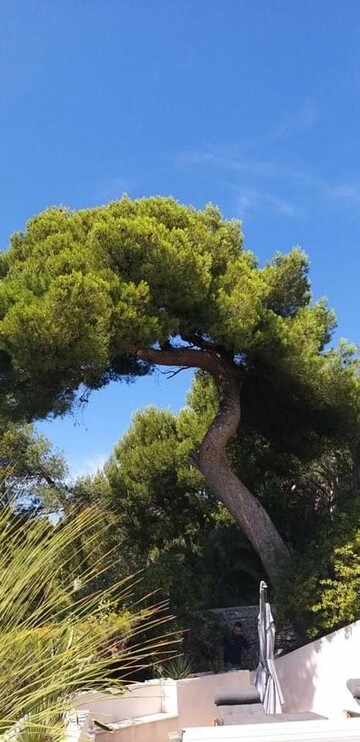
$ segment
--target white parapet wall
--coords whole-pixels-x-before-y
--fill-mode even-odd
[[[214,701],[215,695],[221,692],[236,692],[239,688],[250,685],[250,675],[249,671],[234,671],[232,672],[205,675],[177,681],[177,694],[178,700],[179,722],[177,729],[181,730],[186,726],[204,726],[212,724],[216,715],[217,710]]]
[[[298,649],[281,658],[276,660],[276,667],[283,691],[285,700],[284,710],[289,712],[306,711],[312,711],[330,718],[335,718],[343,715],[344,710],[359,712],[360,708],[345,685],[350,678],[360,678],[360,620],[350,625]]]
[[[82,741],[90,739],[89,734],[93,728],[95,719],[105,724],[111,724],[117,728],[111,733],[97,731],[95,742],[168,742],[170,734],[180,734],[184,727],[211,726],[216,715],[214,700],[215,694],[221,691],[233,691],[250,684],[250,675],[248,671],[237,671],[227,673],[207,674],[176,681],[172,680],[154,680],[132,686],[120,697],[106,695],[98,693],[89,693],[79,697],[76,704],[77,711],[84,719],[78,739]]]
[[[122,695],[100,693],[96,692],[83,694],[77,698],[76,707],[78,711],[87,711],[92,718],[96,718],[105,724],[112,722],[120,722],[139,717],[145,717],[160,713],[177,715],[177,701],[176,682],[172,680],[157,679],[131,685]]]

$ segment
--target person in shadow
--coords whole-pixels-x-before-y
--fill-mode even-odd
[[[242,656],[243,650],[248,651],[250,646],[249,643],[243,634],[243,630],[241,622],[236,622],[233,627],[231,634],[224,639],[224,661],[225,669],[230,670],[236,670],[241,669]]]

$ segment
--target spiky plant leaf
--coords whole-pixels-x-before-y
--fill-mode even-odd
[[[104,528],[99,513],[92,509],[84,511],[65,523],[52,524],[44,520],[28,522],[20,520],[8,506],[0,514],[0,736],[11,729],[16,732],[16,742],[29,742],[36,738],[38,742],[56,742],[64,715],[72,706],[74,695],[82,690],[103,690],[110,686],[120,693],[136,668],[147,666],[155,653],[167,652],[170,636],[164,625],[168,619],[164,604],[149,605],[149,598],[132,606],[131,594],[134,578],[124,579],[103,592],[98,587],[99,577],[108,566],[106,559],[84,569],[81,575],[81,589],[74,591],[74,563],[81,566],[81,558],[74,559],[74,551],[85,538],[95,539]],[[145,628],[153,638],[144,641]],[[102,608],[105,603],[108,607],[105,613]],[[116,666],[116,681],[113,673]]]

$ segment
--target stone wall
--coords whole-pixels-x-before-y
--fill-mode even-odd
[[[212,609],[202,612],[201,615],[206,622],[206,615],[215,615],[231,630],[236,621],[240,621],[243,626],[243,632],[250,645],[250,650],[243,655],[242,669],[253,669],[257,666],[258,656],[258,625],[257,627],[259,605],[252,606],[237,606],[233,607]]]
[[[243,669],[248,669],[252,670],[257,667],[258,661],[259,642],[258,637],[258,619],[259,605],[253,605],[251,606],[237,606],[233,607],[212,609],[202,612],[200,614],[206,621],[206,615],[217,615],[222,622],[231,630],[236,621],[242,622],[243,628],[243,632],[250,645],[250,650],[244,655],[243,664]],[[293,627],[288,625],[281,627],[277,627],[276,637],[275,656],[279,656],[298,647],[299,643],[296,633]],[[276,610],[272,608],[275,619],[276,617]]]

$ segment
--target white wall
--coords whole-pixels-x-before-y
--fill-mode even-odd
[[[224,691],[235,691],[241,687],[250,685],[250,675],[249,671],[235,671],[233,672],[206,675],[177,681],[178,703],[179,722],[178,729],[191,726],[203,726],[212,725],[214,719],[216,715],[217,710],[214,703],[214,698],[217,693]]]
[[[90,715],[106,724],[110,722],[118,722],[128,719],[161,713],[177,713],[177,704],[176,681],[170,680],[153,680],[134,684],[123,694],[119,696],[94,692],[84,694],[78,697],[76,703],[77,711],[87,711]]]
[[[350,625],[284,656],[276,661],[276,667],[281,684],[285,700],[284,710],[292,712],[301,711],[313,711],[329,718],[341,716],[345,709],[359,712],[360,708],[352,697],[346,686],[347,681],[352,678],[360,678],[360,620]]]
[[[106,723],[129,719],[129,724],[111,734],[101,733],[95,737],[98,742],[168,742],[169,732],[180,732],[184,727],[211,726],[216,715],[214,700],[215,694],[222,691],[233,691],[250,683],[250,675],[248,671],[236,671],[227,673],[205,675],[198,677],[181,680],[152,681],[134,686],[125,694],[119,698],[106,696],[99,694],[87,694],[82,698],[80,697],[76,705],[77,709],[88,710],[90,716]],[[88,723],[83,728],[82,740],[86,738]],[[150,715],[157,715],[157,718],[152,720]],[[164,715],[159,719],[159,712]]]

